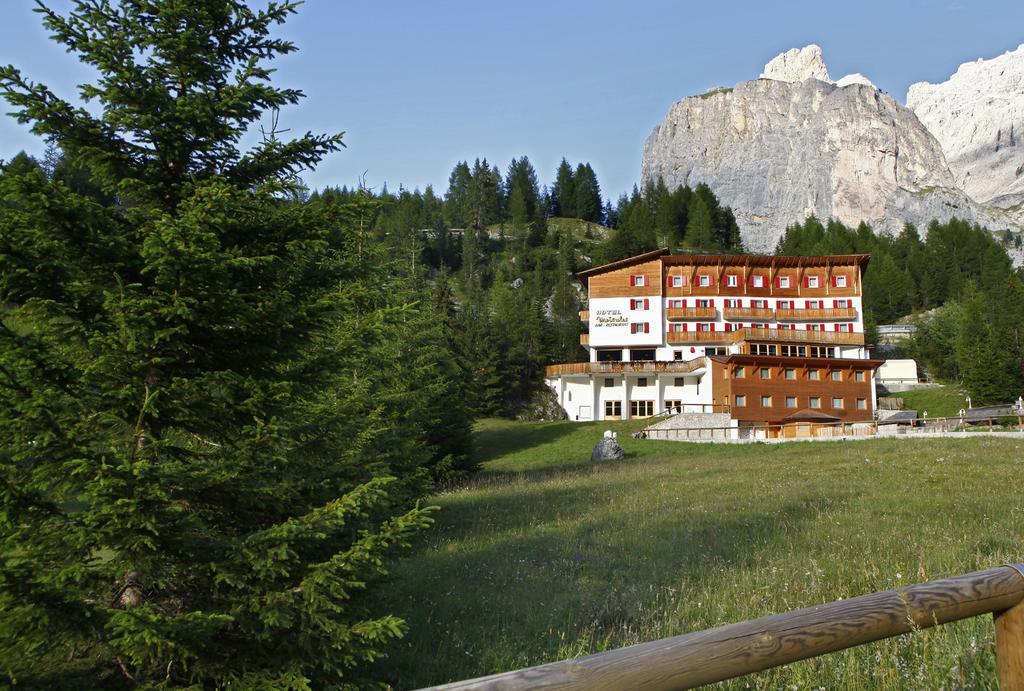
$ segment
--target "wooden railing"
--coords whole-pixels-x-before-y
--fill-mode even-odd
[[[697,320],[702,319],[713,320],[717,319],[717,312],[715,307],[669,307],[666,311],[667,320]]]
[[[768,308],[756,308],[752,307],[748,308],[728,307],[723,308],[723,315],[725,319],[736,320],[744,319],[761,320],[769,321],[775,319],[775,310]]]
[[[787,329],[753,328],[748,327],[732,332],[736,341],[764,341],[827,344],[858,345],[864,345],[864,333],[858,333],[818,331]]]
[[[580,335],[580,346],[589,346],[589,333],[584,333]]]
[[[580,320],[583,322],[588,322],[589,320],[589,310],[580,310],[579,313]]]
[[[717,682],[930,627],[990,613],[994,615],[998,675],[1001,689],[1024,690],[1024,565],[1014,564],[853,598],[636,645],[594,655],[445,685],[437,689],[513,690],[538,688],[572,690],[630,689],[649,691],[688,688]]]
[[[776,317],[778,321],[850,320],[856,318],[857,314],[854,308],[846,307],[848,308],[810,308],[796,309],[780,308],[776,309]]]
[[[698,357],[687,361],[648,361],[626,362],[615,361],[603,362],[589,362],[558,364],[545,367],[544,376],[550,378],[567,375],[593,374],[632,373],[688,373],[704,367],[704,357]]]
[[[672,344],[701,343],[729,343],[734,341],[734,332],[724,332],[720,331],[716,332],[704,331],[669,331],[667,334],[667,343]]]

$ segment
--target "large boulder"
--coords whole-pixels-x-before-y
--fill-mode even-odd
[[[605,437],[596,444],[592,453],[591,460],[596,461],[617,460],[625,457],[625,452],[614,437]]]

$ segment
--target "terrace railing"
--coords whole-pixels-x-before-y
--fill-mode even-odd
[[[742,308],[734,307],[725,307],[723,310],[723,317],[728,320],[754,320],[771,321],[775,319],[775,310],[770,308],[752,307],[746,307]]]
[[[995,618],[996,660],[1001,689],[1024,690],[1024,565],[1014,564],[820,605],[627,647],[598,654],[435,687],[450,690],[489,690],[550,689],[575,690],[630,689],[649,691],[688,688],[729,679],[926,628],[991,613]]]
[[[670,307],[666,309],[667,320],[715,320],[717,317],[717,310],[713,307]]]
[[[846,308],[799,308],[795,309],[779,308],[776,311],[776,316],[778,321],[825,320],[846,320],[855,319],[857,315],[855,308],[848,307]]]
[[[545,378],[551,378],[568,375],[634,373],[638,374],[671,373],[688,373],[704,367],[704,357],[700,357],[685,361],[647,361],[625,362],[616,361],[571,363],[546,366],[544,372]]]

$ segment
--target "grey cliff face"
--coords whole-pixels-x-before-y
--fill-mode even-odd
[[[648,138],[643,153],[642,180],[656,180],[660,175],[668,186],[707,184],[735,213],[745,245],[751,251],[772,252],[786,227],[813,214],[824,221],[832,217],[853,226],[865,220],[877,231],[898,232],[907,221],[922,225],[933,219],[945,220],[954,215],[989,224],[994,229],[1008,226],[1001,212],[980,207],[956,185],[938,142],[913,113],[859,75],[840,80],[844,87],[821,79],[824,68],[817,60],[803,60],[806,70],[786,69],[783,79],[760,79],[678,101]]]

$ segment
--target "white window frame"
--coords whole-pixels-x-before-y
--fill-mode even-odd
[[[634,287],[647,287],[647,276],[642,274],[638,275],[631,275],[631,285]]]
[[[685,277],[680,275],[672,275],[671,278],[671,287],[685,287]]]
[[[836,275],[835,278],[836,283],[836,287],[843,288],[847,288],[847,277],[844,275]]]
[[[779,288],[787,289],[791,287],[791,282],[789,276],[779,276]]]
[[[752,278],[752,283],[753,287],[758,288],[764,288],[764,276],[760,275],[754,275]]]
[[[707,274],[698,276],[698,283],[699,287],[711,287],[711,277]]]
[[[820,284],[819,277],[817,276],[807,276],[807,288],[819,288]]]
[[[726,278],[727,287],[738,287],[738,276],[734,274],[728,274]]]

